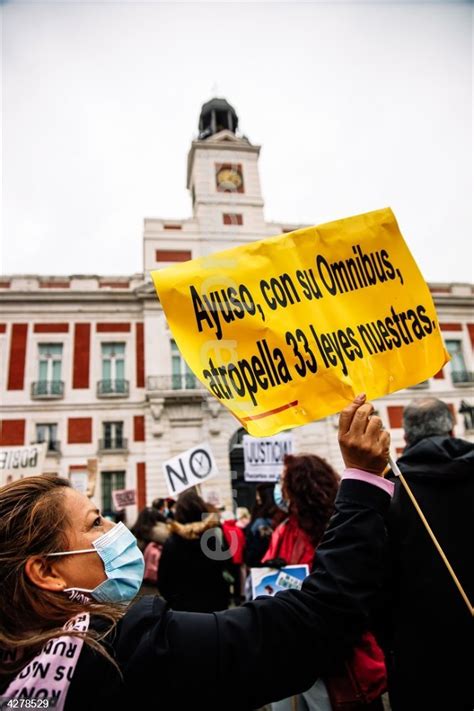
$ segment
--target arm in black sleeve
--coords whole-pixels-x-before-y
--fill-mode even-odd
[[[404,497],[405,492],[398,479],[394,479],[395,488],[389,511],[386,517],[387,539],[386,553],[384,561],[381,590],[377,597],[371,617],[371,627],[388,661],[392,650],[395,628],[392,612],[398,608],[399,587],[401,578],[400,541],[410,528],[400,511],[400,499]]]
[[[182,708],[191,707],[200,698],[208,709],[222,708],[224,698],[226,708],[244,711],[308,688],[342,646],[353,643],[366,624],[371,603],[378,587],[385,540],[383,513],[389,506],[390,496],[379,488],[360,481],[344,480],[336,501],[336,512],[318,550],[314,572],[306,580],[301,591],[288,591],[271,598],[260,598],[239,608],[212,614],[165,612],[145,634],[139,635],[134,653],[124,668],[127,683],[143,684],[143,675],[152,669],[166,681],[166,698],[178,700]]]

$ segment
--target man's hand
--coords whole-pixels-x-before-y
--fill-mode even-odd
[[[374,408],[371,403],[365,403],[366,395],[358,395],[353,402],[340,413],[338,439],[343,459],[347,468],[354,468],[381,475],[384,471],[388,462],[390,442],[390,434],[384,430],[381,419],[372,415]]]

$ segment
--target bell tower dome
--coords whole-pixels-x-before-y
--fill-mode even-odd
[[[223,98],[214,98],[202,105],[199,121],[199,140],[205,139],[223,130],[228,130],[235,134],[238,126],[238,117],[233,107]]]
[[[301,226],[266,222],[264,218],[264,204],[261,188],[259,170],[260,146],[252,143],[239,129],[239,118],[235,109],[225,98],[215,97],[201,105],[196,135],[188,151],[186,185],[190,193],[192,202],[192,215],[186,219],[156,218],[145,220],[144,243],[144,260],[145,270],[165,267],[171,264],[202,256],[294,229]]]
[[[208,235],[210,247],[215,250],[227,243],[241,243],[255,239],[265,233],[265,227],[258,164],[260,146],[252,144],[249,139],[238,131],[239,119],[233,106],[224,98],[215,97],[203,104],[200,112],[197,138],[193,141],[188,155],[187,186],[191,193],[194,219],[198,220],[202,232]]]

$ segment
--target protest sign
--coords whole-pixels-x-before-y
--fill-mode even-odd
[[[166,481],[170,495],[174,496],[191,487],[198,485],[216,475],[218,470],[212,453],[208,444],[202,444],[191,448],[163,464]]]
[[[86,493],[89,498],[94,496],[97,478],[98,468],[98,462],[97,458],[87,458],[87,464],[88,484]]]
[[[290,565],[277,569],[267,567],[250,569],[252,590],[252,597],[255,598],[260,595],[272,595],[283,590],[294,589],[301,589],[303,581],[309,575],[309,566],[302,564],[300,565]]]
[[[24,477],[42,474],[46,454],[47,444],[48,443],[44,442],[27,446],[0,447],[0,486]]]
[[[221,497],[220,491],[212,485],[200,485],[200,494],[204,501],[218,508],[222,507],[223,503]]]
[[[88,473],[85,467],[84,470],[74,470],[70,471],[69,476],[69,480],[73,488],[83,494],[87,495],[88,489]]]
[[[249,435],[244,435],[243,439],[244,457],[244,477],[246,481],[261,482],[277,482],[283,467],[283,461],[285,454],[291,454],[293,450],[293,437],[291,433],[282,433],[272,437],[262,438],[255,438]]]
[[[370,400],[428,379],[450,359],[444,347],[431,294],[402,236],[392,211],[388,208],[256,242],[152,272],[153,281],[174,338],[190,368],[213,395],[226,405],[253,436],[268,436],[340,411],[359,393],[364,392]]]
[[[113,503],[116,511],[124,510],[127,507],[136,505],[136,490],[123,490],[116,490],[112,492]]]

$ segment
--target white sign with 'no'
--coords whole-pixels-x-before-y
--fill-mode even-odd
[[[214,476],[218,473],[217,467],[209,445],[205,443],[191,448],[164,463],[163,468],[168,489],[171,496],[176,495],[193,486],[200,484]]]

